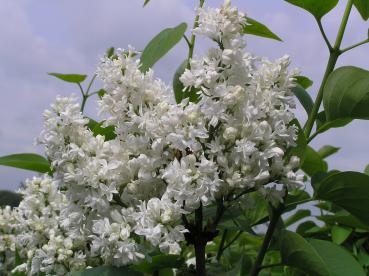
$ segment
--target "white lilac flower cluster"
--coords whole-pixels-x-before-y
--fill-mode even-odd
[[[62,226],[63,212],[68,204],[66,197],[59,189],[57,182],[47,175],[42,178],[34,178],[25,182],[25,189],[20,191],[23,195],[23,199],[18,207],[12,210],[8,207],[0,210],[0,254],[3,257],[1,267],[4,271],[8,271],[13,268],[17,258],[26,262],[17,264],[15,271],[22,272],[32,275],[42,272],[48,275],[56,274],[61,275],[65,275],[68,271],[81,269],[86,266],[86,262],[84,253],[86,245],[85,240],[80,237],[70,235],[68,230]]]
[[[220,9],[199,9],[199,25],[193,32],[208,37],[216,42],[219,47],[210,49],[204,57],[192,60],[180,79],[187,90],[196,90],[200,100],[195,103],[186,99],[177,105],[173,103],[170,89],[161,81],[154,78],[152,69],[142,74],[136,51],[131,48],[127,51],[119,50],[114,58],[104,56],[96,73],[103,82],[106,93],[99,102],[99,113],[104,119],[102,127],[113,127],[115,137],[111,139],[93,133],[88,126],[89,119],[82,115],[76,97],[58,97],[51,109],[44,112],[45,127],[38,141],[45,146],[47,156],[52,165],[53,175],[27,181],[22,204],[13,211],[8,208],[0,210],[0,253],[6,256],[3,266],[14,260],[16,252],[27,261],[15,269],[32,275],[41,272],[51,275],[63,275],[68,271],[101,264],[121,266],[141,261],[156,247],[165,253],[178,254],[187,231],[180,218],[191,213],[201,205],[208,206],[220,198],[231,198],[249,189],[257,190],[273,201],[281,201],[286,189],[294,188],[302,182],[302,176],[295,172],[299,165],[298,157],[285,158],[287,149],[295,145],[297,128],[290,122],[295,118],[292,112],[294,105],[291,90],[296,72],[288,72],[289,59],[284,57],[274,62],[255,57],[245,51],[245,42],[241,34],[246,17],[227,1]]]

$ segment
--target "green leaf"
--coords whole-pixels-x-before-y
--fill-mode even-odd
[[[109,141],[114,139],[116,137],[115,128],[114,126],[102,127],[103,122],[99,123],[92,129],[94,136],[100,135],[105,137],[105,141]]]
[[[287,227],[299,221],[300,220],[309,216],[311,216],[311,211],[309,210],[303,209],[299,209],[301,210],[297,210],[294,214],[287,218],[284,222],[285,227]]]
[[[284,231],[282,235],[281,246],[281,253],[282,263],[286,265],[294,267],[302,270],[310,275],[321,276],[327,276],[331,275],[326,265],[323,260],[313,247],[302,237],[296,233],[288,231]]]
[[[61,80],[72,83],[80,83],[84,81],[87,77],[87,75],[73,74],[68,74],[52,73],[48,73],[48,75],[53,76]]]
[[[4,190],[0,190],[0,207],[8,206],[13,207],[18,207],[22,199],[22,195],[11,191]]]
[[[318,150],[318,154],[319,154],[322,159],[323,157],[323,159],[336,153],[341,149],[339,147],[335,147],[328,145],[326,145],[324,146]]]
[[[369,231],[369,226],[363,223],[355,217],[349,214],[348,212],[344,211],[343,213],[341,212],[331,215],[317,216],[316,218],[328,224],[333,225],[337,223],[337,224],[353,228],[363,229]]]
[[[296,76],[295,78],[295,82],[302,86],[305,89],[307,89],[312,86],[313,82],[312,80],[305,76],[303,76],[299,75],[301,76]]]
[[[106,93],[107,92],[103,89],[99,89],[97,92],[98,97],[101,99]]]
[[[19,154],[16,154],[0,157],[0,165],[13,167],[28,170],[44,173],[50,172],[50,163],[43,157],[37,154],[31,153],[23,153]]]
[[[114,55],[115,51],[115,48],[113,47],[111,47],[107,49],[106,54],[107,57],[110,58]]]
[[[239,276],[248,275],[249,270],[251,266],[250,261],[247,257],[248,256],[242,256],[242,254],[238,261],[233,264],[231,269],[225,267],[218,263],[211,263],[207,264],[207,275],[212,276],[216,276],[220,275],[225,276]]]
[[[90,118],[88,118],[89,120],[87,127],[93,132],[94,136],[100,135],[105,137],[105,141],[113,140],[116,137],[115,128],[114,126],[102,127],[104,121],[100,122],[98,122]]]
[[[337,244],[339,245],[343,243],[350,235],[352,233],[352,229],[350,228],[334,225],[331,230],[332,241]]]
[[[353,119],[349,118],[345,118],[337,119],[332,121],[328,121],[326,120],[326,116],[324,111],[320,112],[319,112],[317,116],[317,133],[322,133],[330,129],[331,128],[337,128],[345,126],[350,123]]]
[[[182,23],[177,26],[173,28],[167,28],[161,32],[151,40],[142,53],[141,58],[141,65],[140,69],[143,73],[147,71],[162,57],[179,42],[182,38],[187,28],[187,23]]]
[[[339,0],[286,0],[284,1],[288,2],[305,10],[312,14],[316,19],[320,20],[323,16],[329,12],[337,5],[338,1]]]
[[[365,0],[354,0],[354,4],[356,8],[359,12],[362,17],[365,21],[369,19],[369,1]]]
[[[341,247],[331,242],[322,240],[312,239],[309,242],[319,254],[324,261],[326,265],[330,272],[330,275],[339,276],[345,276],[349,275],[362,276],[366,275],[360,265],[350,253]]]
[[[354,215],[364,223],[369,225],[369,175],[357,172],[342,172],[331,175],[322,180],[316,192],[317,199],[320,199],[330,201]]]
[[[198,89],[192,88],[192,89],[184,91],[184,87],[182,82],[181,82],[179,78],[184,72],[186,68],[187,64],[187,60],[185,60],[178,68],[175,73],[173,79],[173,89],[175,97],[176,102],[179,103],[185,98],[189,98],[190,102],[198,102],[200,96],[196,93],[200,90]]]
[[[302,236],[309,236],[313,233],[317,232],[320,228],[317,224],[312,221],[308,220],[298,225],[298,226],[296,229],[296,233],[297,233]]]
[[[144,8],[150,1],[151,0],[145,0],[144,5],[143,3]]]
[[[355,259],[355,258],[344,249],[337,245],[328,241],[313,239],[307,241],[299,235],[286,230],[282,236],[281,251],[282,262],[287,265],[300,269],[309,275],[316,276],[341,276],[354,275],[360,276],[365,274],[359,263]]]
[[[301,104],[304,108],[307,114],[309,115],[311,112],[314,104],[312,99],[310,95],[307,92],[300,84],[296,84],[296,86],[292,88],[292,91],[298,99]]]
[[[268,38],[280,41],[282,41],[282,39],[270,30],[268,27],[261,23],[251,18],[247,17],[246,20],[243,31],[244,34],[249,34],[261,37]]]
[[[309,194],[305,191],[300,189],[296,189],[288,193],[285,203],[286,207],[284,211],[287,212],[295,209],[300,202],[311,198]]]
[[[133,269],[139,271],[147,273],[153,273],[154,271],[158,271],[162,269],[169,268],[180,268],[184,263],[184,259],[181,257],[177,255],[156,255],[158,256],[153,256],[151,261],[146,260],[138,264],[132,266]]]
[[[326,172],[328,168],[327,164],[315,150],[309,146],[307,146],[305,152],[305,158],[301,167],[301,168],[307,175],[311,176],[319,172]]]
[[[116,268],[118,267],[111,267],[101,266],[99,267],[98,267],[87,269],[83,271],[79,271],[73,272],[70,274],[73,276],[143,276],[145,275],[140,272],[138,272],[125,267]]]
[[[346,66],[337,69],[331,73],[324,88],[323,102],[327,121],[331,121],[339,119],[369,119],[369,71],[359,68],[351,66]]]

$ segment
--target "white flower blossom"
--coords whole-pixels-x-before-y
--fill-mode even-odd
[[[195,103],[186,99],[176,105],[170,95],[172,91],[163,81],[155,78],[152,70],[142,74],[138,54],[131,46],[127,51],[119,49],[114,57],[103,57],[96,73],[104,84],[105,93],[99,102],[99,114],[103,127],[109,127],[113,132],[110,138],[94,134],[88,125],[89,121],[82,113],[75,97],[58,97],[50,109],[44,112],[44,128],[39,139],[52,166],[52,175],[26,181],[21,205],[13,210],[7,207],[0,210],[0,255],[5,257],[0,265],[6,269],[14,263],[16,249],[25,262],[14,269],[30,274],[64,275],[71,271],[99,265],[123,266],[142,261],[156,249],[167,254],[179,254],[188,229],[182,218],[202,206],[213,205],[219,198],[229,198],[248,189],[255,189],[273,203],[283,201],[285,191],[298,187],[304,179],[297,171],[300,160],[285,153],[296,144],[297,130],[293,123],[295,106],[291,90],[296,72],[288,70],[289,58],[285,56],[275,61],[255,57],[245,51],[246,44],[241,34],[246,16],[226,1],[220,9],[199,8],[199,25],[193,32],[214,40],[219,48],[211,48],[204,57],[190,59],[190,65],[180,78],[186,90],[198,89],[199,101]]]

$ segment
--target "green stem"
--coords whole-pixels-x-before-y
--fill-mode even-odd
[[[305,126],[305,133],[307,138],[309,138],[318,113],[322,102],[323,97],[324,87],[328,78],[329,74],[334,70],[337,60],[341,53],[340,48],[343,37],[352,7],[353,3],[353,0],[348,0],[347,4],[342,20],[337,36],[333,49],[330,49],[330,54],[323,79],[318,92],[311,114],[310,114]]]
[[[84,107],[85,109],[86,102],[88,98],[88,95],[83,94],[82,98],[81,109],[80,110],[82,114],[84,111]]]
[[[216,259],[219,263],[219,261],[224,250],[224,246],[226,238],[228,231],[226,228],[223,232],[221,240],[217,254]]]
[[[369,39],[366,39],[362,41],[346,48],[342,49],[340,52],[341,54],[353,49],[359,46],[363,45],[367,43],[369,43]]]
[[[282,263],[274,263],[276,264],[271,264],[262,266],[261,265],[260,270],[270,268],[281,266],[285,265]]]
[[[341,23],[337,36],[336,41],[334,45],[334,49],[338,50],[340,48],[341,44],[344,34],[351,11],[353,4],[353,0],[348,0],[343,17]]]
[[[277,208],[273,208],[269,225],[261,247],[259,251],[250,275],[253,276],[257,276],[261,268],[262,263],[265,255],[267,251],[274,232],[276,228],[279,219],[282,212],[283,207],[279,207]]]
[[[86,91],[86,95],[89,96],[89,92],[92,85],[94,81],[97,76],[98,75],[94,74],[90,81]]]
[[[318,26],[321,33],[324,39],[324,41],[325,41],[330,52],[334,49],[333,48],[325,32],[320,19],[317,19]]]
[[[307,144],[308,144],[321,132],[316,131],[318,132],[313,133],[307,140]]]
[[[195,19],[192,31],[191,39],[189,43],[189,49],[188,56],[187,60],[188,60],[187,68],[189,69],[190,67],[190,60],[192,59],[194,50],[196,37],[194,33],[193,34],[193,30],[197,28],[199,24],[199,14],[197,14],[195,18]],[[205,0],[200,0],[199,8],[202,8],[204,4]]]
[[[199,276],[205,276],[206,274],[206,268],[205,264],[206,260],[205,251],[206,244],[207,242],[203,235],[203,220],[202,205],[200,202],[200,206],[199,208],[195,210],[195,222],[196,232],[194,245],[195,249],[196,265],[196,275]]]
[[[240,237],[243,232],[241,229],[232,240],[223,248],[223,252],[229,247]]]
[[[291,203],[292,204],[287,204],[285,207],[286,209],[290,207],[291,206],[293,206],[302,204],[312,201],[316,200],[313,198],[309,198],[304,200],[303,200]]]

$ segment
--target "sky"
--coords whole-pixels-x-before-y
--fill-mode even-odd
[[[0,14],[0,156],[16,153],[31,152],[43,153],[43,148],[34,144],[43,126],[42,113],[55,99],[57,95],[79,94],[78,88],[48,76],[46,72],[77,73],[92,76],[101,56],[111,46],[125,48],[131,45],[140,50],[162,29],[175,26],[182,22],[187,22],[191,27],[195,14],[196,0],[153,0],[143,9],[143,0],[61,0],[57,1],[43,0],[1,0]],[[328,58],[328,52],[313,17],[304,11],[281,0],[234,0],[233,4],[249,16],[265,24],[284,40],[280,42],[251,36],[247,37],[247,51],[257,55],[275,59],[286,54],[290,55],[292,61],[291,68],[299,68],[303,74],[315,81],[309,92],[314,99]],[[355,121],[347,127],[331,130],[317,137],[311,144],[317,149],[328,144],[342,148],[338,154],[328,158],[330,168],[361,171],[369,162],[369,121]],[[166,56],[154,66],[155,75],[170,84],[174,72],[187,55],[187,46],[183,40]],[[361,19],[358,13],[353,10],[342,45],[347,46],[360,41],[366,38],[369,24]],[[16,190],[24,179],[34,176],[33,172],[0,166],[0,189]],[[337,67],[349,64],[364,68],[369,68],[369,45],[365,45],[346,54],[339,59]],[[328,15],[324,17],[323,23],[330,40],[334,41],[340,22],[346,1],[341,0],[338,6]],[[212,43],[199,38],[194,56],[201,56]],[[96,104],[91,99],[87,106],[87,116],[96,117]],[[302,123],[307,119],[302,107],[298,105],[296,113]],[[222,1],[206,0],[208,6],[219,6]],[[93,88],[99,90],[101,84],[97,82]]]

